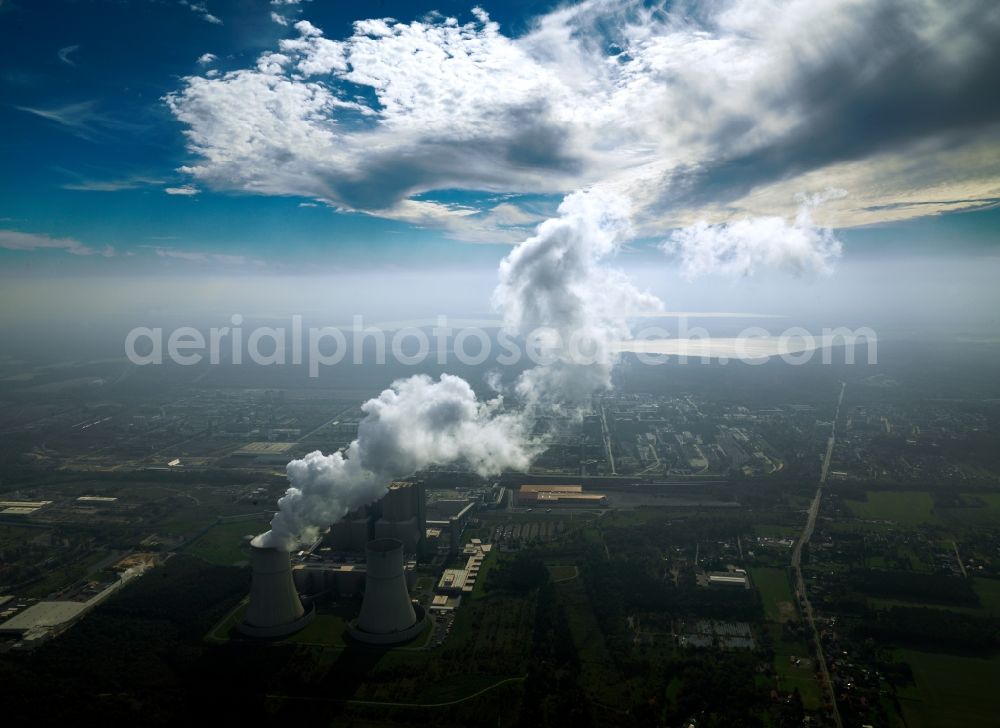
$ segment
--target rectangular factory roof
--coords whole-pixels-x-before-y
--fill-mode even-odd
[[[234,452],[235,455],[281,455],[296,447],[296,442],[271,442],[259,441],[247,443]]]
[[[32,630],[55,627],[69,622],[86,610],[88,605],[83,602],[61,601],[44,601],[33,605],[0,625],[0,633],[23,633]]]
[[[582,485],[565,485],[543,484],[522,484],[520,487],[520,493],[581,493],[583,489]]]

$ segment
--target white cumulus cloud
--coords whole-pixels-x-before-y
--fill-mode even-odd
[[[407,202],[433,202],[426,194],[453,189],[559,195],[599,183],[632,199],[635,223],[644,235],[703,218],[712,223],[761,214],[761,200],[781,215],[795,214],[785,188],[814,189],[853,183],[850,196],[828,210],[832,225],[845,226],[934,212],[943,183],[956,180],[947,158],[979,144],[987,153],[967,154],[959,182],[948,187],[963,196],[947,209],[976,207],[996,195],[998,173],[993,163],[1000,140],[1000,102],[990,90],[1000,53],[1000,13],[986,0],[871,0],[738,0],[650,7],[637,1],[588,0],[539,15],[522,35],[508,34],[478,7],[468,19],[434,15],[408,23],[382,17],[358,20],[347,38],[330,38],[308,19],[294,23],[294,32],[250,67],[215,76],[189,76],[166,102],[185,127],[190,150],[198,159],[184,170],[206,186],[224,190],[320,199],[337,208],[407,220]],[[436,223],[456,237],[476,240],[502,233],[497,217],[474,219],[444,205]],[[900,158],[920,167],[920,177],[895,174]]]
[[[797,274],[831,272],[832,261],[841,254],[842,246],[831,229],[816,226],[812,218],[812,209],[832,195],[822,195],[803,200],[799,211],[793,222],[777,215],[741,219],[726,223],[712,224],[703,221],[676,231],[660,248],[665,252],[678,257],[685,275],[690,278],[713,274],[735,277],[751,276],[760,268],[778,269]]]

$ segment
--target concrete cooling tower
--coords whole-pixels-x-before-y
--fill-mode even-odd
[[[412,639],[421,632],[425,624],[425,616],[422,608],[411,603],[404,574],[403,544],[399,540],[386,538],[371,541],[366,546],[367,568],[365,592],[358,619],[348,625],[348,633],[357,640],[373,644],[394,644]]]
[[[252,581],[249,604],[243,620],[238,626],[239,632],[252,637],[274,638],[288,635],[297,631],[311,622],[315,614],[312,608],[308,611],[304,609],[294,584],[288,552],[276,549],[251,546]]]

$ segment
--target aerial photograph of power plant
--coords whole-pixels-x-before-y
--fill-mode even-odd
[[[972,0],[0,0],[0,726],[250,726],[596,728],[997,728],[1000,720],[1000,2]]]

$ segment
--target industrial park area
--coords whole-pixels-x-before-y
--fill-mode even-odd
[[[200,682],[212,675],[232,698],[223,702],[232,715],[331,716],[357,725],[479,724],[485,714],[507,726],[533,715],[568,715],[599,725],[688,720],[714,694],[716,715],[757,715],[775,725],[892,725],[918,711],[948,709],[916,697],[927,680],[942,679],[926,656],[936,615],[961,615],[948,626],[953,641],[1000,618],[996,464],[979,439],[995,425],[991,408],[945,402],[908,406],[891,383],[854,376],[838,406],[841,383],[803,372],[801,384],[772,382],[767,367],[743,372],[720,395],[683,369],[671,389],[642,393],[643,380],[598,399],[579,420],[551,418],[551,443],[528,470],[484,479],[460,461],[380,484],[379,494],[317,530],[314,537],[286,549],[257,545],[288,486],[283,464],[314,448],[345,449],[358,433],[363,395],[341,390],[226,389],[176,382],[163,391],[162,404],[136,406],[128,393],[147,374],[138,371],[114,390],[82,381],[41,398],[33,384],[8,384],[7,397],[31,396],[32,404],[4,410],[5,470],[0,516],[0,661],[7,682],[29,696],[54,679],[70,697],[96,679],[104,706],[127,715],[135,698],[150,715],[170,716],[208,699]],[[987,640],[950,656],[955,676],[993,674]],[[135,653],[107,651],[126,633]],[[824,496],[815,509],[816,483],[822,479]]]

